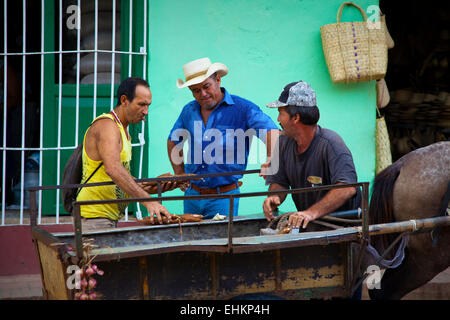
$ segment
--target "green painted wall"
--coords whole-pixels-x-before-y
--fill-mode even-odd
[[[228,66],[229,74],[222,79],[222,84],[231,93],[251,100],[260,106],[276,123],[278,111],[264,107],[267,103],[277,99],[284,85],[292,81],[305,80],[317,91],[317,99],[321,115],[319,125],[336,131],[343,137],[353,154],[359,181],[373,181],[375,162],[375,146],[374,139],[376,111],[375,106],[376,96],[375,81],[348,85],[335,85],[331,83],[323,53],[320,35],[320,26],[336,22],[337,11],[342,1],[334,0],[321,1],[307,0],[266,0],[254,1],[194,0],[188,1],[166,0],[150,2],[148,43],[149,49],[148,70],[153,99],[149,114],[149,172],[152,177],[172,170],[167,156],[166,143],[168,134],[184,105],[193,99],[188,88],[178,89],[175,82],[178,77],[183,78],[182,65],[197,58],[208,57],[214,62],[222,62]],[[241,199],[239,215],[262,213],[262,198]],[[264,181],[256,175],[249,175],[244,178],[243,192],[267,191]],[[357,9],[346,7],[341,21],[361,21],[362,17]],[[180,200],[163,203],[174,213],[181,213],[183,208]],[[289,197],[280,208],[282,212],[296,209]],[[366,12],[369,5],[378,4],[378,1],[356,1]],[[180,189],[164,194],[169,196],[182,195]],[[260,165],[250,165],[247,169],[257,169]],[[253,156],[259,152],[255,147]]]

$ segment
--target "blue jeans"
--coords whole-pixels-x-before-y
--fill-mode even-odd
[[[206,219],[211,219],[218,213],[221,215],[229,216],[229,209],[230,199],[219,199],[209,198],[211,199],[195,200],[184,200],[184,213],[198,214],[202,214]],[[196,191],[190,187],[185,191],[185,196],[193,196],[200,195],[200,192]],[[237,216],[238,214],[239,198],[235,198],[234,197],[233,216]],[[239,188],[220,194],[240,194]]]

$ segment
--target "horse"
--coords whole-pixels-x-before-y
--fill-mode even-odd
[[[376,224],[415,219],[422,219],[434,217],[441,213],[448,215],[448,199],[450,184],[450,141],[436,143],[415,150],[402,157],[375,176],[369,208],[369,224]],[[396,300],[400,299],[410,292],[432,280],[435,276],[450,266],[450,249],[448,245],[450,241],[450,227],[439,227],[439,232],[425,232],[411,234],[405,249],[404,259],[397,268],[387,268],[381,279],[379,289],[375,288],[368,290],[371,299]],[[370,240],[371,244],[381,254],[398,235],[393,234],[378,236],[372,236]],[[433,243],[433,236],[438,237]]]

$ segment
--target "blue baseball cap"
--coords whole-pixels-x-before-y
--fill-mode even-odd
[[[299,81],[293,82],[285,86],[278,100],[267,104],[267,107],[272,108],[276,108],[280,107],[291,106],[312,107],[317,106],[316,99],[316,94],[309,84],[303,81]]]

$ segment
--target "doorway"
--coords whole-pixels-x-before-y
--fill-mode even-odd
[[[388,70],[385,78],[390,96],[390,103],[380,111],[385,117],[390,137],[392,156],[392,162],[411,151],[440,141],[448,141],[450,136],[450,110],[449,43],[450,7],[448,2],[441,3],[437,6],[431,4],[427,5],[416,0],[407,3],[381,0],[380,5],[381,11],[386,15],[386,25],[396,45],[388,51]]]

